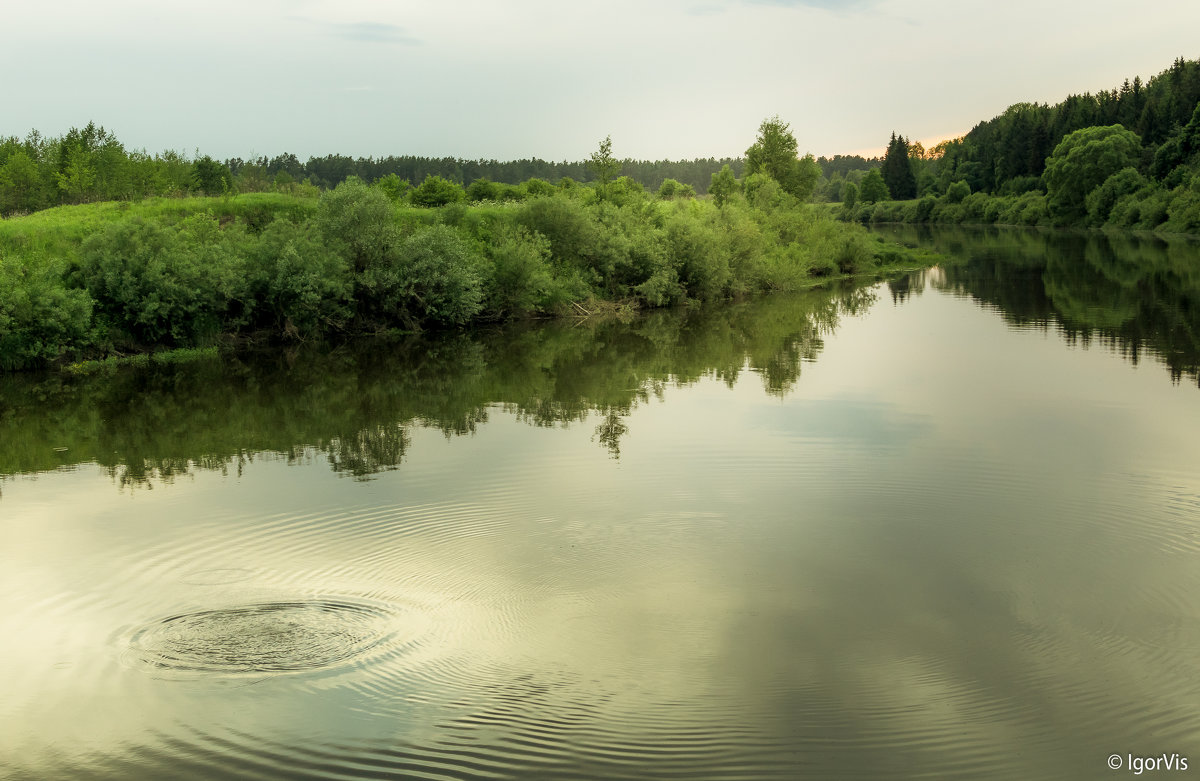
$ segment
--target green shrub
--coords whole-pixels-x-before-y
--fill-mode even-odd
[[[397,203],[403,200],[411,187],[407,179],[403,179],[393,172],[377,180],[375,186],[387,196],[390,201]]]
[[[175,230],[167,230],[138,218],[113,225],[84,241],[79,277],[105,317],[121,333],[142,344],[197,345],[224,331],[234,331],[246,323],[252,314],[253,303],[244,255],[244,234],[228,236],[209,215],[198,215],[183,220]]]
[[[0,370],[12,370],[36,367],[77,353],[91,343],[93,302],[87,291],[67,288],[63,279],[61,263],[45,261],[32,265],[15,256],[0,257]]]
[[[550,261],[551,253],[550,242],[542,235],[524,228],[505,226],[487,244],[492,267],[487,287],[485,303],[486,309],[496,316],[518,317],[549,309],[555,302],[552,294],[555,287]]]
[[[553,259],[557,263],[582,268],[589,265],[587,260],[597,240],[598,230],[588,210],[576,200],[563,197],[547,197],[529,201],[517,214],[517,222],[525,227],[546,237],[550,244]]]
[[[410,198],[414,205],[424,207],[438,207],[465,199],[466,194],[461,186],[440,176],[428,175],[423,182],[412,191]]]
[[[1108,177],[1105,181],[1090,192],[1085,199],[1086,208],[1089,220],[1094,225],[1099,225],[1107,221],[1114,206],[1120,198],[1138,191],[1149,183],[1134,167],[1126,167]]]
[[[556,192],[555,186],[543,179],[537,178],[531,178],[520,185],[528,197],[534,198],[552,195]]]
[[[677,269],[677,276],[688,296],[702,300],[712,300],[724,296],[728,290],[731,274],[727,252],[723,250],[717,231],[712,226],[701,221],[697,216],[685,211],[674,211],[666,222],[666,236],[671,268]],[[663,273],[654,287],[659,290],[670,278]]]
[[[494,201],[499,200],[500,186],[484,177],[473,181],[466,189],[466,199],[472,202],[487,201]]]
[[[694,198],[696,194],[694,188],[690,185],[681,183],[676,180],[671,178],[666,178],[662,183],[657,193],[657,197],[662,200],[672,200],[680,198]]]
[[[1182,185],[1173,190],[1167,209],[1169,228],[1173,231],[1184,233],[1200,233],[1200,177],[1196,177],[1191,180],[1190,186]]]
[[[381,190],[369,187],[356,177],[350,177],[332,190],[322,195],[318,206],[317,223],[326,240],[339,249],[357,270],[361,271],[372,265],[380,263],[398,241],[398,232],[395,226],[391,201]]]
[[[971,190],[970,185],[965,181],[961,180],[953,183],[948,187],[945,196],[947,202],[951,204],[957,204],[962,202],[965,198],[971,194]]]
[[[310,222],[300,225],[281,220],[269,226],[263,233],[253,251],[255,266],[252,278],[256,284],[256,297],[262,301],[260,323],[294,337],[303,337],[343,328],[353,314],[353,289],[351,269],[348,260],[325,245],[316,226]]]
[[[484,265],[482,258],[450,226],[436,225],[418,232],[404,241],[386,261],[369,267],[360,274],[360,301],[369,307],[369,313],[385,323],[416,327],[425,323],[444,324],[463,324],[479,313],[482,306],[483,291],[482,272]]]

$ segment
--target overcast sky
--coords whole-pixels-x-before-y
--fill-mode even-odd
[[[925,143],[961,134],[1019,101],[1057,102],[1068,94],[1112,88],[1137,74],[1148,80],[1178,57],[1200,58],[1200,0],[1159,0],[1140,8],[1127,0],[845,0],[237,0],[180,3],[163,0],[35,0],[6,7],[0,29],[0,135],[23,135],[33,127],[53,136],[92,120],[115,132],[127,148],[195,150],[220,158],[278,154],[421,155],[471,158],[584,160],[609,133],[616,156],[646,159],[740,156],[753,141],[759,122],[775,113],[790,124],[801,149],[819,155],[881,152],[892,130]]]

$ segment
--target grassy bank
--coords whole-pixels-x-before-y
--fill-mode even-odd
[[[624,177],[603,186],[542,187],[522,201],[455,203],[428,209],[390,198],[386,189],[351,180],[317,197],[276,193],[89,204],[56,208],[0,221],[0,370],[15,370],[171,349],[205,348],[233,338],[300,340],[362,333],[456,327],[482,321],[558,315],[599,308],[596,302],[616,302],[626,307],[657,307],[798,289],[819,281],[930,262],[916,252],[875,239],[859,226],[837,222],[827,211],[801,203],[769,182],[746,197],[736,193],[723,202],[654,196]]]

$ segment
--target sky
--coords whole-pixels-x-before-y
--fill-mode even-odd
[[[615,156],[650,160],[742,156],[763,120],[776,115],[789,124],[802,154],[881,154],[892,131],[927,144],[959,135],[1017,102],[1057,102],[1070,94],[1110,89],[1139,74],[1145,80],[1169,67],[1175,57],[1200,58],[1200,1],[1160,0],[1141,8],[1124,0],[1008,0],[545,0],[207,0],[183,4],[166,0],[43,0],[6,7],[0,35],[0,136],[23,136],[32,128],[52,137],[92,121],[114,132],[128,149],[197,151],[220,159],[294,153],[301,159],[335,153],[356,156],[410,155],[492,159],[582,160],[611,134]]]

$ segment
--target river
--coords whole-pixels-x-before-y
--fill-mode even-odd
[[[892,237],[944,252],[945,264],[890,279],[614,321],[565,321],[341,347],[305,346],[91,376],[7,375],[0,384],[0,779],[315,778],[1091,778],[1200,765],[1200,248],[1194,241],[1029,231],[895,230]]]

